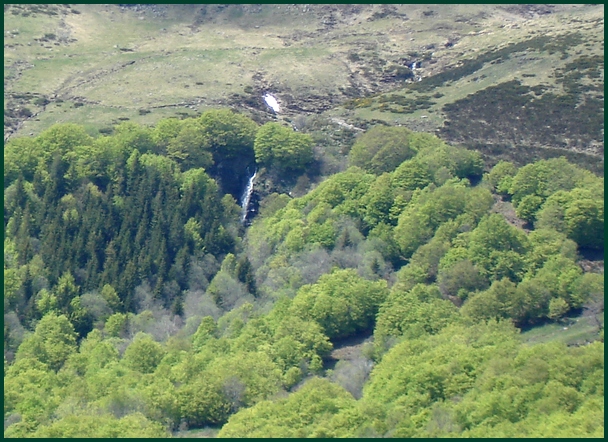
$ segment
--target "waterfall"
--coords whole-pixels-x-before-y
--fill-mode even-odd
[[[247,217],[249,204],[253,190],[253,183],[255,178],[257,174],[257,170],[255,170],[252,176],[249,178],[248,183],[242,195],[241,200],[241,208],[242,206],[241,219],[242,223],[245,223]]]

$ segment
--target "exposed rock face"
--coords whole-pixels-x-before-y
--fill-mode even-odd
[[[252,152],[251,156],[242,156],[221,161],[209,169],[209,173],[217,180],[223,192],[231,194],[238,202],[246,185],[249,179],[250,174],[247,170],[252,170],[255,166],[255,160]]]

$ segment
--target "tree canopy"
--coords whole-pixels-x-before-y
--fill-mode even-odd
[[[295,132],[293,130],[275,122],[269,122],[260,127],[257,133],[254,144],[256,160],[259,164],[268,167],[273,167],[279,170],[281,174],[294,173],[302,173],[313,159],[312,140],[309,135]]]
[[[112,136],[91,137],[80,125],[55,125],[36,137],[11,139],[5,146],[4,337],[4,395],[5,437],[159,437],[193,435],[232,437],[603,437],[603,262],[593,256],[603,249],[603,180],[561,159],[542,160],[520,167],[503,161],[485,172],[481,154],[401,127],[375,127],[356,139],[339,172],[318,176],[321,157],[312,136],[272,122],[261,125],[231,110],[211,110],[195,118],[162,120],[151,128],[127,122],[117,125]],[[260,212],[244,227],[236,198],[255,169],[259,169]]]

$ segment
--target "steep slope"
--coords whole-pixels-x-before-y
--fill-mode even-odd
[[[479,148],[489,157],[523,157],[528,161],[571,152],[569,158],[598,172],[603,166],[603,5],[98,5],[5,5],[5,139],[15,134],[36,134],[55,122],[83,123],[90,133],[110,133],[114,125],[127,119],[148,125],[168,116],[193,116],[210,107],[227,106],[246,111],[260,123],[275,117],[262,100],[263,92],[272,91],[279,98],[283,117],[289,121],[301,115],[325,113],[332,124],[324,130],[331,132],[340,128],[336,122],[362,127],[379,122],[404,125],[413,129],[439,133],[448,140]],[[488,97],[500,97],[501,108],[488,103]]]

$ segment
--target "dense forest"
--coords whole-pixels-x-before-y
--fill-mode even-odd
[[[57,124],[35,137],[12,138],[4,147],[4,437],[167,437],[198,429],[205,435],[227,437],[604,437],[603,270],[581,265],[583,255],[604,253],[604,179],[559,157],[519,166],[502,160],[490,169],[478,152],[447,144],[433,135],[380,125],[369,129],[340,151],[318,149],[312,136],[277,121],[261,124],[230,110],[209,110],[194,118],[162,120],[152,127],[123,122],[110,134],[93,137],[76,124]],[[578,314],[595,317],[599,327],[585,345],[569,346],[557,340],[534,344],[523,341],[520,331],[555,323]],[[240,196],[254,170],[260,209],[243,224]],[[335,353],[350,339],[360,343],[355,357],[336,360]]]

